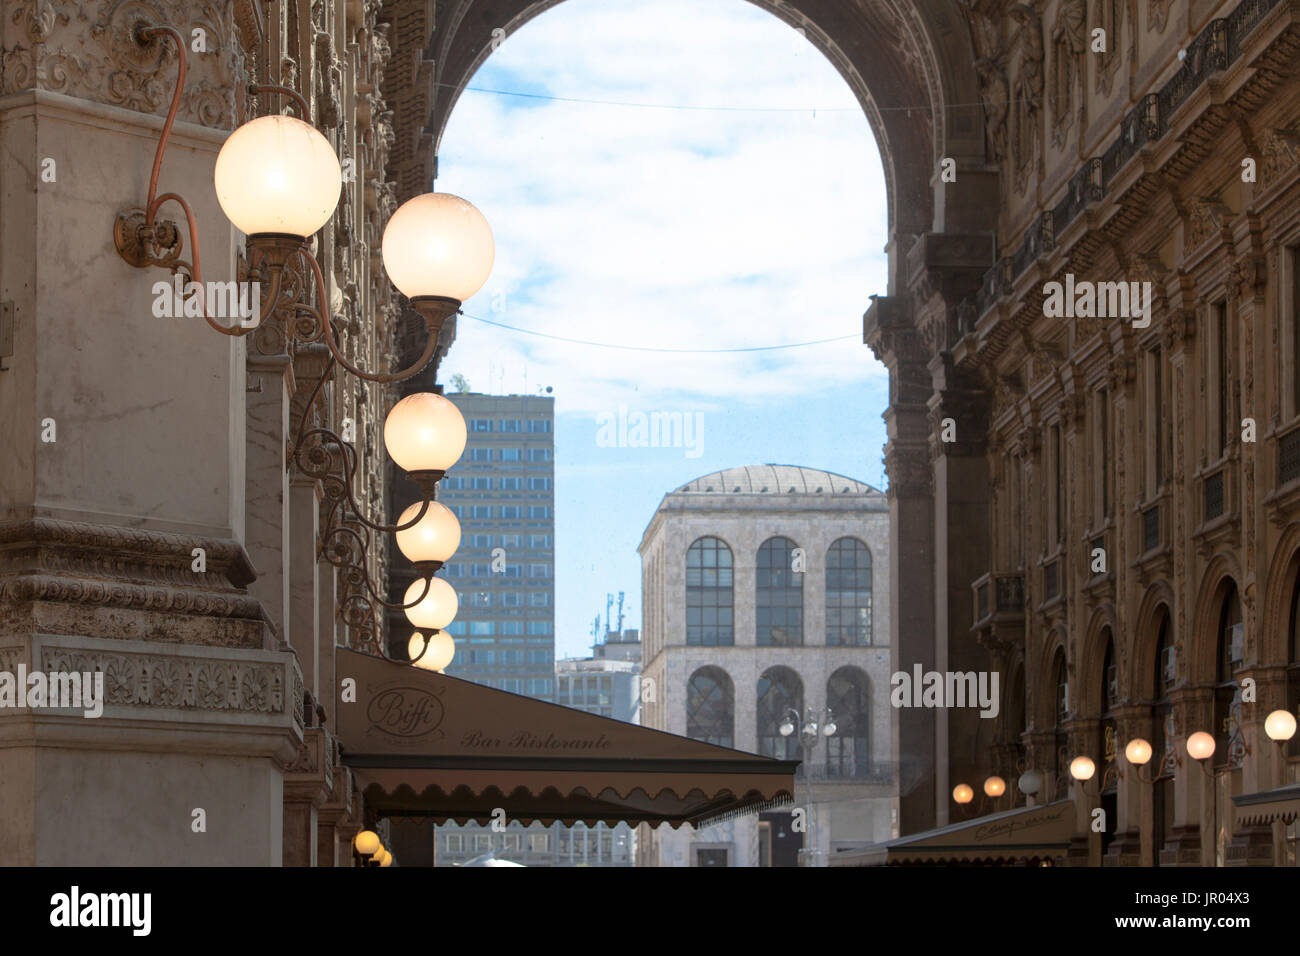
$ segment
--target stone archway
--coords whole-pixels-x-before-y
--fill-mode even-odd
[[[997,190],[983,190],[980,208],[953,209],[933,182],[940,158],[954,158],[959,169],[981,170],[985,162],[983,107],[979,105],[979,81],[974,67],[976,56],[967,20],[957,0],[930,0],[922,5],[899,0],[747,0],[801,31],[838,70],[859,100],[875,135],[881,155],[887,189],[891,289],[900,282],[899,270],[915,237],[929,231],[985,230],[996,212]],[[433,57],[435,91],[428,126],[435,158],[453,107],[475,73],[501,42],[534,18],[559,4],[563,0],[455,0],[442,10],[429,54]]]
[[[917,663],[927,670],[935,668],[943,641],[952,670],[986,670],[988,658],[974,641],[950,641],[950,634],[967,635],[971,623],[968,584],[986,571],[988,530],[981,522],[989,495],[983,425],[991,407],[985,382],[954,371],[949,355],[960,327],[959,304],[977,290],[996,253],[990,224],[999,221],[999,157],[1005,151],[1007,81],[999,60],[1009,54],[995,17],[968,0],[747,0],[803,32],[850,84],[873,130],[882,160],[888,198],[888,282],[864,314],[864,340],[890,370],[887,467],[891,516],[891,644],[898,648],[900,666]],[[433,60],[432,103],[422,149],[436,175],[436,153],[452,109],[476,70],[511,33],[563,0],[447,0],[425,57]],[[907,834],[946,821],[951,783],[980,774],[979,717],[915,708],[898,713],[900,754],[927,773],[900,802],[900,831]],[[963,440],[945,448],[937,468],[929,460],[932,412],[963,418]],[[936,564],[935,555],[947,555],[947,528],[962,527],[963,553]],[[944,497],[948,484],[964,489],[964,499],[936,511],[936,484]],[[963,188],[951,189],[940,177],[941,159],[951,159]],[[416,0],[399,0],[393,21],[399,25],[405,3],[416,17]],[[909,581],[908,614],[903,615],[899,581]],[[931,541],[936,547],[903,550],[902,541]],[[938,754],[935,742],[947,734],[948,753]],[[937,354],[943,361],[937,370],[927,364]],[[1042,31],[1036,20],[1020,32]]]

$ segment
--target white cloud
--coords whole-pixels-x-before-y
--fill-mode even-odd
[[[835,69],[790,27],[739,0],[566,1],[511,35],[469,85],[573,97],[688,106],[794,108],[793,113],[648,109],[518,98],[466,91],[457,105],[442,141],[438,189],[463,195],[485,212],[497,239],[494,277],[464,310],[494,321],[571,338],[650,347],[713,349],[762,346],[860,334],[862,312],[885,283],[886,204],[878,154],[865,118]],[[734,354],[672,355],[588,348],[505,331],[465,318],[441,377],[463,372],[477,391],[520,390],[553,384],[566,412],[607,410],[623,400],[704,408],[807,394],[885,375],[859,338],[810,348]]]

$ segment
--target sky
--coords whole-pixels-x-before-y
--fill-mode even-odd
[[[481,209],[493,229],[497,255],[491,279],[464,307],[455,342],[440,367],[440,382],[462,374],[474,392],[536,395],[549,387],[556,400],[556,650],[559,657],[590,655],[592,618],[605,612],[606,593],[626,592],[624,627],[640,626],[640,539],[664,494],[705,473],[753,463],[797,464],[838,472],[884,489],[882,451],[889,380],[860,336],[869,295],[886,291],[886,198],[879,153],[865,116],[842,76],[798,31],[743,0],[566,0],[504,39],[462,93],[442,139],[435,190],[460,195]],[[680,413],[693,426],[674,447],[638,447],[637,415]]]

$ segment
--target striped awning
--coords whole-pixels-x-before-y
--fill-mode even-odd
[[[1279,788],[1250,794],[1234,795],[1233,798],[1236,826],[1266,825],[1278,821],[1289,824],[1300,818],[1300,783],[1294,783]]]
[[[349,700],[346,683],[337,721],[344,765],[353,768],[372,816],[422,816],[441,822],[489,822],[504,812],[506,820],[522,822],[691,824],[699,826],[727,817],[791,804],[797,763],[756,756],[530,698],[340,648],[336,658],[339,682],[354,681],[355,701]]]
[[[918,865],[923,864],[956,865],[1060,865],[1064,863],[1074,829],[1075,804],[1069,800],[1060,800],[1043,806],[1025,807],[988,815],[896,839],[834,854],[830,866]]]

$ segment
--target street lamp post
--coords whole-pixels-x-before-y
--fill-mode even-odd
[[[811,785],[811,755],[822,736],[828,737],[833,736],[837,729],[832,712],[828,707],[819,714],[814,708],[808,707],[800,727],[800,716],[794,708],[787,708],[783,721],[778,729],[782,737],[790,737],[798,725],[804,758],[803,764],[807,796],[808,826],[808,846],[804,852],[809,866],[816,866],[818,850],[813,818],[813,805]]]

